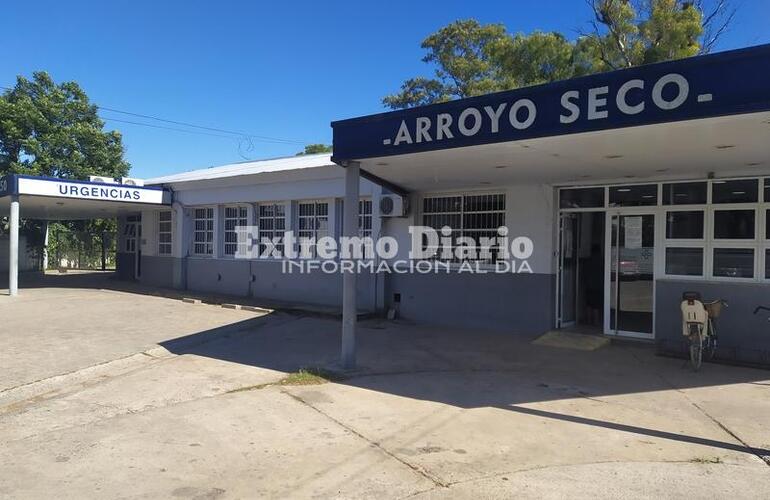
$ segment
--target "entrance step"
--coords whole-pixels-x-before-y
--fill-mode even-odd
[[[608,337],[564,331],[565,330],[552,330],[544,334],[532,341],[533,344],[538,345],[587,351],[594,351],[611,343]]]

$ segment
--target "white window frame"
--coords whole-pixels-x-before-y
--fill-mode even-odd
[[[216,238],[216,229],[217,207],[209,205],[210,206],[200,206],[192,207],[192,220],[193,224],[192,231],[192,240],[191,251],[192,255],[199,257],[213,258],[215,256]],[[207,235],[211,232],[211,238],[204,237],[204,241],[200,242],[196,241],[196,235],[200,233]],[[198,230],[196,226],[199,220],[206,222],[206,228],[202,230]],[[197,217],[197,210],[206,210],[206,217],[201,219]],[[204,245],[204,252],[197,252],[196,245]],[[211,229],[208,228],[208,221],[211,221]],[[208,212],[208,211],[210,211],[210,218]]]
[[[171,256],[173,253],[173,227],[174,215],[173,210],[162,210],[157,212],[156,219],[157,226],[156,230],[157,240],[157,252],[159,256]],[[161,230],[163,224],[168,224],[168,230]],[[162,235],[168,235],[168,241],[162,241]],[[162,220],[162,216],[168,213],[168,220]]]
[[[662,205],[662,194],[663,184],[673,184],[673,182],[660,183],[660,202],[659,209],[661,209],[661,239],[662,243],[660,272],[662,277],[686,280],[702,280],[708,276],[708,262],[709,258],[708,243],[708,238],[710,227],[707,204]],[[666,250],[669,248],[700,248],[703,252],[703,259],[701,273],[700,275],[693,275],[671,274],[666,271]],[[703,234],[701,238],[667,238],[668,214],[672,212],[692,212],[697,211],[702,212],[703,216]]]
[[[136,253],[138,239],[137,235],[138,227],[140,223],[135,221],[127,221],[124,230],[124,245],[123,249],[125,253]]]
[[[311,233],[317,244],[319,237],[330,236],[332,236],[330,215],[332,203],[327,199],[311,199],[309,200],[298,200],[296,204],[296,217],[295,215],[298,258],[302,258],[301,252],[303,239],[309,237],[305,233]],[[301,215],[301,205],[312,205],[314,206],[312,215]],[[302,220],[312,220],[312,228],[308,229],[301,229]],[[310,259],[317,257],[317,245],[313,245],[311,249]],[[318,205],[326,205],[326,212],[323,216],[318,214]],[[324,230],[319,229],[319,221],[325,219],[326,227]]]
[[[366,197],[359,198],[359,201],[358,231],[359,237],[364,238],[373,236],[373,203],[372,198]],[[369,228],[365,229],[367,219],[369,223]],[[367,205],[368,207],[368,211],[366,211]]]
[[[743,176],[712,179],[688,179],[655,181],[658,185],[658,204],[645,207],[634,207],[656,213],[657,236],[656,243],[656,279],[667,279],[724,282],[738,282],[748,283],[755,282],[770,283],[770,279],[764,274],[768,257],[766,253],[770,248],[770,235],[765,233],[770,201],[764,195],[764,185],[769,176]],[[755,210],[755,238],[750,240],[714,239],[714,213],[720,210]],[[719,248],[754,249],[754,278],[745,278],[714,276],[714,250]],[[704,239],[666,239],[666,216],[669,211],[704,211]],[[667,274],[665,266],[666,249],[671,247],[694,248],[704,248],[704,267],[702,276],[691,276]],[[758,179],[758,202],[734,203],[713,203],[713,185],[718,181]],[[663,184],[691,183],[705,181],[707,188],[707,204],[680,205],[675,204],[663,205]],[[557,208],[557,213],[607,211],[617,207],[609,207],[609,188],[632,184],[651,184],[647,181],[634,183],[614,183],[598,184],[592,183],[556,186],[555,206],[559,207],[561,190],[588,188],[603,188],[605,195],[605,207],[567,209]]]
[[[223,258],[234,259],[240,252],[240,255],[246,255],[248,249],[245,242],[238,243],[238,227],[246,228],[250,225],[249,206],[245,204],[228,204],[222,206],[221,213],[222,229],[220,232],[221,255]],[[236,210],[236,215],[233,217],[227,214],[228,210]],[[228,229],[228,223],[235,220],[235,225],[233,229]],[[228,245],[234,245],[233,253],[228,253]],[[234,235],[235,241],[227,241],[229,235]]]
[[[715,281],[750,282],[759,281],[760,275],[760,229],[759,225],[762,203],[742,203],[716,204],[710,203],[708,210],[709,225],[708,242],[709,265],[708,279]],[[738,211],[736,210],[754,211],[754,239],[716,239],[715,234],[715,212],[720,211]],[[718,276],[714,274],[714,254],[716,249],[752,249],[754,253],[753,263],[754,265],[753,276],[749,278],[745,277],[732,277]]]
[[[286,232],[290,230],[289,219],[289,212],[290,202],[282,201],[274,201],[272,202],[259,202],[255,209],[255,218],[258,229],[258,242],[257,240],[258,255],[261,259],[261,254],[263,250],[261,243],[263,237],[273,238],[280,236],[282,242],[277,247],[279,252],[283,253],[285,246],[283,241]],[[261,212],[262,207],[273,207],[274,211],[278,207],[283,207],[283,215],[280,217],[274,214],[269,216],[262,216]],[[263,229],[262,224],[263,219],[272,221],[272,229]],[[276,221],[283,220],[283,229],[276,229]],[[276,259],[276,257],[270,256],[265,259]]]
[[[463,216],[466,212],[464,210],[466,196],[481,196],[486,195],[499,196],[503,197],[504,206],[503,210],[496,210],[477,212],[472,213],[502,213],[503,218],[502,225],[505,225],[507,217],[508,205],[507,192],[499,190],[481,190],[477,191],[469,190],[463,190],[461,191],[455,191],[433,192],[423,193],[419,200],[419,224],[425,226],[425,215],[459,215],[461,227],[463,224]],[[445,198],[448,197],[462,197],[460,212],[424,212],[425,199],[440,198]],[[464,264],[455,260],[448,261],[440,258],[441,249],[438,254],[430,260],[449,264],[451,268],[458,268]],[[466,262],[477,263],[480,268],[493,268],[496,264],[479,258],[474,260],[469,260]],[[453,239],[457,233],[461,236],[466,236],[464,226],[458,229],[452,227]],[[470,229],[471,233],[477,233],[485,230],[478,230]]]

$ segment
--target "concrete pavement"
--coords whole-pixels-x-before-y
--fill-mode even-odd
[[[517,336],[464,330],[436,329],[383,321],[363,321],[359,333],[360,370],[337,382],[311,386],[287,386],[279,383],[285,374],[304,366],[326,366],[338,356],[339,325],[337,321],[275,313],[235,333],[196,335],[164,341],[135,355],[38,382],[0,394],[0,497],[17,498],[301,498],[565,498],[769,498],[770,489],[770,372],[709,364],[695,374],[679,360],[655,357],[650,348],[627,343],[588,352],[533,345]],[[18,349],[29,363],[37,353]],[[26,317],[33,327],[41,318]]]

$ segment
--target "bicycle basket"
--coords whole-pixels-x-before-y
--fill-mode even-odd
[[[722,300],[718,300],[716,301],[704,304],[704,306],[708,314],[711,319],[715,319],[719,317],[723,308]]]

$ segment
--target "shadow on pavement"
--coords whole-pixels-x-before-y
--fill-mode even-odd
[[[496,408],[547,419],[552,419],[770,457],[770,450],[752,448],[733,442],[728,442],[527,407],[534,403],[582,398],[594,399],[611,396],[747,383],[766,382],[768,371],[708,364],[700,373],[693,373],[682,360],[655,357],[652,346],[630,344],[612,345],[596,351],[581,351],[533,345],[530,337],[509,333],[420,326],[396,321],[368,320],[359,323],[357,342],[359,369],[345,374],[338,383],[406,398],[437,402],[461,408]],[[339,321],[330,318],[275,312],[268,315],[160,343],[169,351],[178,355],[189,354],[283,372],[292,372],[301,368],[333,366],[339,357],[341,327]],[[113,280],[109,274],[85,277],[74,275],[41,279],[38,286],[71,288],[80,286],[144,293],[149,290],[134,284]]]

